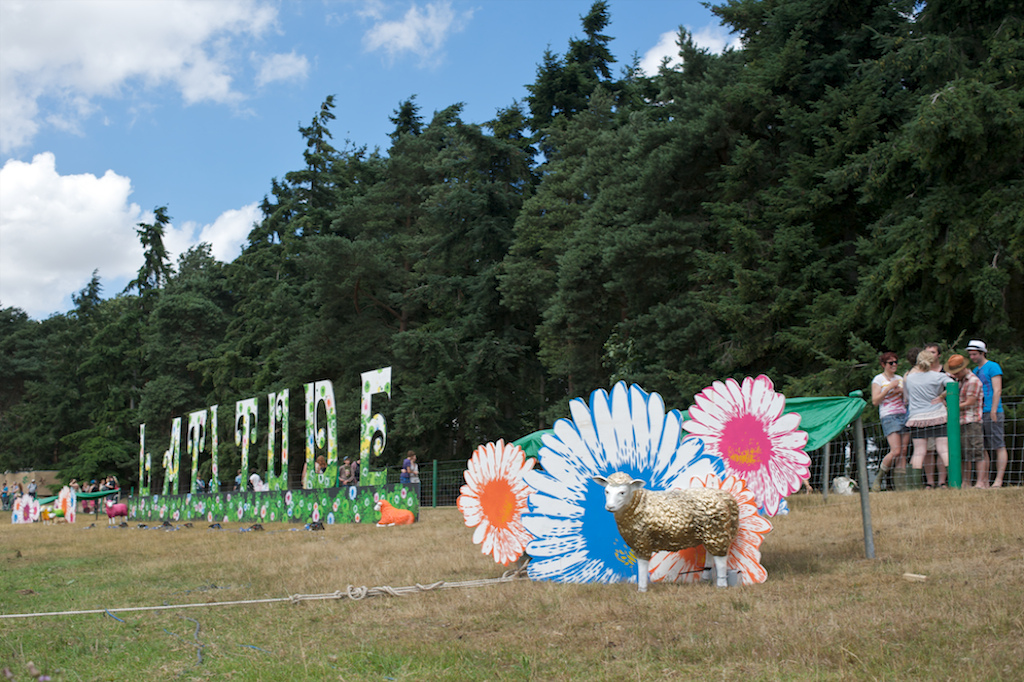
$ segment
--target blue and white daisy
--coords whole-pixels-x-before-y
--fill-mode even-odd
[[[581,397],[570,402],[571,419],[557,420],[552,433],[543,436],[539,458],[543,470],[526,471],[522,478],[534,491],[529,497],[529,510],[522,515],[523,525],[534,537],[525,550],[533,558],[527,570],[531,579],[564,582],[636,582],[636,556],[620,537],[613,514],[604,509],[604,489],[592,481],[593,476],[607,476],[618,471],[645,481],[647,490],[664,490],[690,487],[692,478],[704,479],[709,473],[723,478],[724,466],[721,458],[705,454],[702,440],[692,437],[682,441],[682,416],[678,410],[667,411],[659,393],[648,394],[638,386],[618,382],[609,394],[602,389],[592,393],[589,406]]]

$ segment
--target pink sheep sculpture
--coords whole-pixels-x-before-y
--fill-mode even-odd
[[[106,502],[105,510],[108,517],[108,525],[117,525],[117,518],[124,517],[125,522],[127,521],[128,511],[127,504],[123,503],[113,503],[109,498]]]

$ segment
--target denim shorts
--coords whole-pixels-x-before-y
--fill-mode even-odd
[[[907,418],[907,412],[886,416],[881,418],[881,424],[885,438],[892,433],[902,433],[907,432],[906,424]]]

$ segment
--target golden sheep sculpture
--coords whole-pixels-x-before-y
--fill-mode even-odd
[[[739,530],[739,505],[729,492],[714,488],[695,488],[657,492],[644,490],[645,481],[634,479],[622,472],[616,472],[607,477],[593,477],[594,481],[605,488],[605,509],[614,513],[618,529],[626,543],[636,553],[638,568],[638,591],[646,593],[649,583],[649,562],[654,553],[661,551],[678,551],[704,544],[707,554],[714,559],[718,587],[727,587],[727,561],[729,549]]]

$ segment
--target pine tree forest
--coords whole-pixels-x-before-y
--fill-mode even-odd
[[[465,121],[458,101],[437,112],[422,112],[413,93],[395,109],[388,150],[338,144],[330,133],[336,105],[332,94],[297,132],[305,165],[269,181],[261,216],[237,260],[223,264],[201,243],[171,262],[162,240],[174,206],[156,207],[154,223],[137,226],[146,260],[125,292],[106,292],[98,275],[74,297],[74,309],[37,322],[15,307],[0,309],[0,471],[45,467],[82,480],[115,473],[126,487],[138,479],[139,423],[154,443],[167,443],[172,418],[217,403],[230,412],[235,401],[324,379],[334,381],[341,454],[358,453],[360,372],[393,366],[394,392],[388,404],[388,448],[376,466],[393,465],[411,447],[426,461],[468,458],[477,445],[498,439],[513,440],[568,416],[568,400],[623,380],[660,393],[669,408],[685,409],[712,380],[767,374],[787,396],[840,395],[868,387],[880,354],[935,342],[962,349],[969,338],[983,338],[1006,372],[1005,394],[1021,394],[1024,380],[1024,3],[1009,0],[726,0],[713,12],[742,38],[741,48],[716,54],[698,47],[682,27],[677,40],[684,65],[647,75],[613,52],[614,8],[595,1],[562,51],[537,55],[536,80],[491,121]],[[221,477],[231,477],[239,457],[229,435],[221,435]],[[304,442],[301,400],[294,400],[291,443]]]

